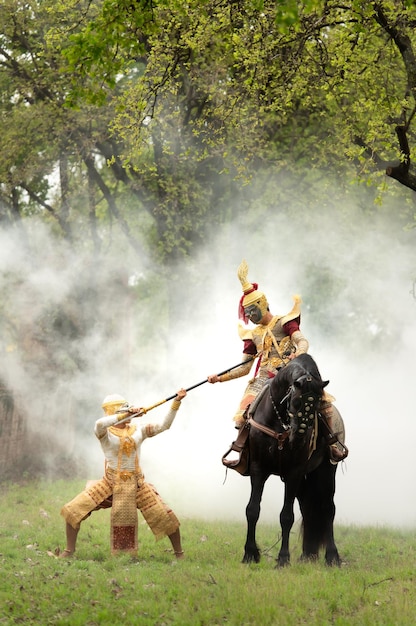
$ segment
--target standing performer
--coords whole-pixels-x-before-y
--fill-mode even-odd
[[[248,264],[243,260],[238,269],[238,277],[242,285],[243,293],[239,303],[239,317],[246,324],[250,321],[257,326],[250,328],[239,325],[239,334],[244,343],[243,358],[248,362],[231,371],[221,375],[214,374],[207,377],[210,383],[225,382],[248,374],[252,368],[253,360],[253,355],[260,354],[256,367],[255,375],[249,382],[234,418],[236,428],[241,428],[245,422],[246,410],[266,384],[283,367],[293,358],[308,351],[309,343],[300,330],[300,306],[301,300],[299,296],[294,296],[294,305],[291,311],[285,315],[272,315],[265,294],[258,290],[258,284],[249,282],[247,278],[248,274]],[[332,433],[333,419],[333,398],[324,392],[320,405],[320,412],[325,418]],[[335,463],[344,459],[348,453],[347,449],[333,442],[330,448],[330,457]]]
[[[66,521],[66,549],[58,556],[67,558],[75,552],[76,542],[81,522],[89,516],[92,511],[111,506],[111,552],[116,553],[122,551],[137,552],[138,545],[137,538],[138,520],[137,509],[139,509],[157,540],[167,535],[171,543],[177,559],[182,558],[184,554],[182,549],[179,522],[172,510],[165,504],[153,486],[145,481],[140,465],[140,448],[143,441],[170,428],[180,406],[181,401],[186,395],[186,389],[180,389],[172,403],[170,410],[164,418],[158,422],[148,422],[141,416],[147,411],[136,407],[127,407],[125,412],[118,412],[127,402],[118,394],[106,396],[102,405],[105,416],[97,420],[94,429],[105,456],[105,474],[101,480],[88,484],[84,490],[62,508],[61,513]],[[139,417],[129,417],[133,414],[139,414]]]

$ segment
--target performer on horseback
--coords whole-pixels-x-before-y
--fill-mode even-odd
[[[260,354],[256,367],[255,375],[249,382],[234,418],[236,428],[240,428],[244,425],[247,409],[267,382],[283,367],[292,359],[308,351],[309,343],[300,330],[300,297],[295,295],[293,309],[285,315],[273,315],[270,311],[266,296],[258,288],[258,284],[249,282],[247,278],[248,272],[247,263],[243,260],[238,269],[238,277],[242,285],[243,293],[239,303],[239,317],[246,324],[250,321],[255,324],[255,328],[249,328],[239,325],[239,334],[244,343],[243,358],[248,362],[220,376],[216,374],[208,376],[208,381],[213,384],[217,382],[224,382],[247,375],[251,370],[253,362],[253,355]],[[340,446],[333,435],[334,411],[332,404],[333,398],[324,392],[320,405],[320,414],[325,418],[329,428],[330,458],[337,463],[347,457],[348,451],[344,446]]]

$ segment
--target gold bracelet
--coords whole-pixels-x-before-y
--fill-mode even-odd
[[[174,399],[171,406],[171,409],[177,411],[179,409],[181,402],[181,400],[180,400]]]

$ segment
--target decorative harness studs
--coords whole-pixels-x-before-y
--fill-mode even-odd
[[[316,412],[315,408],[316,400],[313,396],[308,393],[301,395],[301,405],[302,409],[295,414],[298,420],[298,426],[297,433],[304,434],[307,429],[312,425],[315,419]]]

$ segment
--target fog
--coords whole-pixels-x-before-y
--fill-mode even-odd
[[[299,293],[303,298],[301,327],[310,344],[309,352],[316,360],[345,422],[349,457],[337,468],[336,523],[414,526],[416,522],[414,447],[416,428],[412,395],[415,373],[416,326],[413,281],[416,274],[413,231],[405,230],[391,209],[363,214],[348,205],[342,216],[333,209],[308,208],[294,220],[283,213],[269,214],[259,223],[227,226],[217,231],[188,263],[175,268],[175,289],[182,290],[181,315],[172,320],[168,337],[163,328],[165,297],[162,286],[156,299],[139,286],[160,278],[150,262],[116,246],[106,252],[107,262],[100,262],[99,281],[91,258],[80,250],[76,256],[62,242],[58,244],[42,225],[31,224],[29,253],[14,231],[0,234],[1,287],[4,313],[2,378],[18,393],[21,405],[31,418],[30,427],[33,438],[47,427],[73,460],[84,460],[86,479],[102,477],[104,456],[93,434],[94,421],[101,416],[101,399],[109,393],[122,393],[129,402],[148,407],[174,394],[179,387],[189,387],[241,361],[242,345],[237,332],[237,305],[242,292],[236,270],[243,257],[249,264],[249,278],[266,294],[272,314],[285,314],[292,308],[292,294]],[[223,467],[220,459],[236,436],[232,418],[248,381],[248,377],[220,384],[204,383],[189,392],[170,430],[143,443],[141,462],[144,473],[180,517],[244,520],[250,489],[249,479]],[[63,332],[54,324],[58,347],[53,354],[65,371],[64,379],[42,376],[51,353],[43,353],[42,331],[52,318],[45,312],[64,303],[67,308],[79,290],[84,289],[93,322],[84,335],[73,338],[66,322]],[[279,477],[271,477],[266,485],[260,520],[278,523],[284,488]],[[35,359],[29,360],[8,339],[12,327],[22,333],[29,323],[37,324]],[[139,298],[138,307],[119,297],[115,276],[124,274]],[[147,414],[157,420],[170,406],[166,402]],[[51,458],[49,477],[53,477],[55,459]],[[191,286],[185,281],[191,274],[196,279]]]

